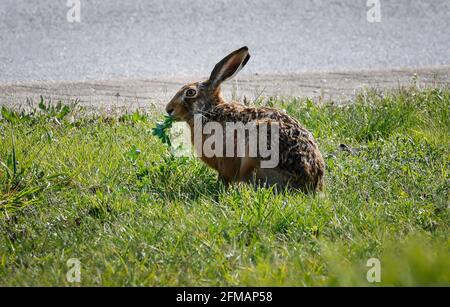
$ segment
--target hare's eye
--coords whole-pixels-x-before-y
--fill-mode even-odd
[[[198,92],[194,89],[188,89],[185,94],[186,94],[187,97],[194,97],[197,93]]]

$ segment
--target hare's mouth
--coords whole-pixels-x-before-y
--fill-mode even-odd
[[[181,121],[183,119],[181,119],[172,112],[173,113],[168,113],[168,117],[170,117],[173,122]]]
[[[175,114],[174,116],[175,110],[173,109],[170,109],[166,110],[166,111],[169,117],[172,117],[170,118],[175,119]]]

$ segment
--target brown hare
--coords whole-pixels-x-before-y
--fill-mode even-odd
[[[240,71],[248,61],[250,57],[247,47],[243,47],[228,55],[215,66],[208,80],[185,85],[176,94],[166,107],[167,112],[174,120],[187,122],[191,132],[191,140],[202,161],[219,173],[219,179],[228,185],[234,182],[247,182],[255,184],[261,184],[274,185],[278,189],[288,188],[299,189],[303,191],[316,191],[322,188],[325,165],[323,158],[311,133],[301,126],[297,120],[283,112],[273,108],[263,107],[250,107],[234,102],[228,103],[222,98],[220,86],[225,81],[230,79]],[[259,139],[259,146],[251,142],[250,135],[247,131],[242,139],[244,145],[240,155],[235,149],[239,140],[235,133],[229,134],[220,132],[213,143],[212,150],[219,149],[219,154],[206,155],[204,145],[213,137],[212,130],[201,130],[209,123],[218,123],[223,131],[228,131],[226,126],[230,123],[252,124],[258,132],[263,132],[262,125],[267,126],[266,133],[277,132],[276,136],[271,135],[266,141]],[[261,167],[267,157],[257,153],[250,156],[250,152],[262,146],[261,142],[270,143],[271,150],[276,151],[278,160],[276,165],[269,167]],[[230,147],[230,142],[233,149],[229,151],[226,146]],[[229,154],[222,154],[226,149]],[[219,142],[227,143],[222,146]]]

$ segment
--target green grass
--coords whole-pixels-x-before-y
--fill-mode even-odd
[[[161,116],[134,112],[117,119],[99,115],[84,115],[75,107],[41,105],[39,111],[17,112],[3,107],[0,123],[0,285],[73,285],[66,281],[67,259],[78,258],[81,263],[81,285],[135,285],[218,286],[247,285],[251,286],[360,285],[450,285],[449,197],[450,181],[450,89],[418,89],[413,87],[382,93],[371,91],[360,94],[348,106],[316,105],[308,100],[270,98],[256,102],[282,108],[300,120],[316,137],[327,163],[325,191],[317,195],[287,192],[277,194],[267,188],[256,189],[243,185],[226,190],[216,182],[216,174],[194,159],[172,157],[168,148],[154,135],[152,129]],[[370,284],[366,279],[368,258],[378,258],[381,263],[381,283]],[[343,143],[354,153],[339,149]]]

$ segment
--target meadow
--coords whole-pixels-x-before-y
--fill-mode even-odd
[[[172,156],[169,147],[153,134],[153,127],[164,118],[158,111],[138,111],[118,116],[92,114],[75,104],[53,103],[42,100],[36,108],[21,110],[2,107],[0,123],[0,286],[270,286],[380,286],[450,285],[449,197],[450,183],[450,88],[423,88],[411,83],[408,87],[382,92],[375,90],[363,91],[345,106],[326,101],[318,105],[308,98],[261,98],[251,103],[284,109],[312,132],[320,147],[326,162],[325,189],[316,195],[290,191],[275,193],[272,189],[238,185],[228,189],[217,182],[217,175],[194,158]],[[69,269],[67,260],[77,258],[81,266],[81,283],[70,283],[65,276]],[[367,278],[369,258],[380,260],[381,283],[370,283]]]

